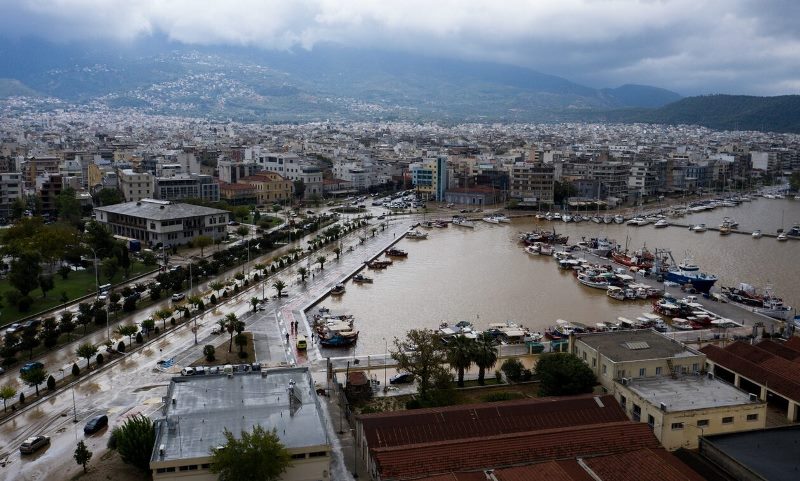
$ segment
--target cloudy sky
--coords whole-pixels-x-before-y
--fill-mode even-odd
[[[444,57],[495,61],[529,67],[596,87],[635,83],[656,85],[687,94],[705,93],[800,94],[800,0],[358,0],[0,0],[0,28],[4,34],[18,37],[39,36],[58,41],[91,40],[130,42],[153,35],[164,35],[175,41],[190,44],[225,44],[254,46],[266,49],[310,49],[321,43],[415,52]]]

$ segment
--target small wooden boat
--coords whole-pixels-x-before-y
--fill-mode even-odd
[[[364,275],[360,273],[356,274],[353,278],[353,282],[358,283],[373,283],[373,279]]]

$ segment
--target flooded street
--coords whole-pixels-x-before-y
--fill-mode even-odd
[[[485,328],[490,323],[511,320],[535,330],[543,330],[559,319],[589,323],[614,320],[620,316],[633,317],[652,310],[648,301],[622,303],[608,298],[604,291],[581,286],[569,272],[559,270],[553,259],[526,255],[517,240],[519,231],[555,228],[559,234],[570,235],[570,244],[586,237],[605,236],[633,249],[642,247],[670,249],[678,263],[688,254],[707,272],[718,275],[717,288],[746,282],[760,288],[768,284],[791,306],[800,306],[800,289],[797,285],[797,274],[800,270],[800,241],[779,242],[772,238],[755,239],[748,235],[734,234],[722,237],[716,232],[694,233],[679,227],[656,229],[651,225],[640,227],[610,224],[547,222],[523,217],[510,224],[495,225],[477,221],[475,230],[451,226],[445,229],[430,229],[428,240],[403,239],[396,247],[409,252],[408,258],[396,260],[388,269],[364,271],[375,283],[358,285],[348,282],[346,293],[338,298],[329,297],[320,303],[336,314],[354,314],[360,334],[358,344],[350,351],[330,350],[330,355],[355,354],[376,354],[384,352],[386,340],[402,336],[410,328],[436,328],[440,322],[470,321],[478,328]],[[671,220],[683,224],[704,223],[715,227],[727,216],[735,218],[744,232],[757,229],[774,234],[782,226],[787,229],[800,219],[800,201],[758,199],[735,208],[722,208]]]

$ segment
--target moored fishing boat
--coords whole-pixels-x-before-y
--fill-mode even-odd
[[[336,296],[344,294],[345,290],[345,285],[340,283],[341,284],[337,284],[330,290],[330,294]]]
[[[783,300],[779,297],[774,295],[771,288],[769,286],[765,288],[763,294],[759,294],[753,286],[745,283],[740,283],[738,287],[727,287],[723,286],[721,289],[723,296],[731,302],[736,304],[744,308],[776,319],[787,320],[791,318],[793,311],[791,307],[784,304]]]
[[[366,263],[368,268],[377,270],[384,269],[392,265],[393,261],[391,260],[373,260],[375,261],[368,262]]]
[[[360,273],[356,274],[353,278],[353,282],[358,283],[373,283],[373,279],[364,275]]]
[[[466,217],[458,216],[454,216],[451,222],[453,225],[461,227],[470,228],[474,228],[475,226],[474,222],[465,218]]]
[[[422,232],[418,230],[411,230],[411,231],[406,232],[405,237],[409,239],[426,239],[428,238],[428,234],[424,232]]]
[[[664,273],[664,279],[682,286],[686,285],[690,285],[699,292],[708,293],[717,280],[715,275],[701,272],[699,266],[693,263],[692,259],[686,258],[682,264],[670,266],[668,270]]]
[[[405,251],[400,249],[394,248],[390,248],[385,251],[385,255],[391,257],[407,257],[408,253]]]

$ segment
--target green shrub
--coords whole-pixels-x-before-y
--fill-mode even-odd
[[[501,366],[501,370],[504,374],[507,379],[512,382],[518,382],[522,379],[524,367],[518,359],[514,358],[508,358]]]

